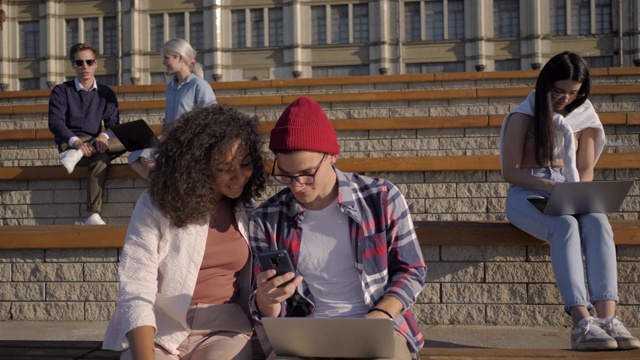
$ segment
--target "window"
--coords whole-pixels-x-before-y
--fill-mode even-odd
[[[73,45],[79,42],[78,35],[78,20],[76,19],[69,19],[67,20],[66,21],[66,48],[68,49]]]
[[[550,16],[550,31],[551,35],[562,36],[567,34],[566,23],[566,0],[550,0],[550,6],[549,10]]]
[[[520,70],[520,59],[509,59],[505,60],[495,60],[494,64],[495,66],[495,70],[498,71]]]
[[[607,34],[612,32],[612,0],[549,0],[550,28],[550,33],[555,36],[574,35]],[[567,23],[567,19],[570,19],[570,24]],[[596,25],[592,29],[592,24]]]
[[[29,22],[20,22],[19,24],[20,38],[21,36],[20,43],[21,48],[20,51],[20,58],[40,58],[40,50],[39,46],[40,42],[39,35],[39,21],[31,21]]]
[[[611,0],[596,0],[595,5],[595,34],[606,34],[612,32],[612,17]]]
[[[347,5],[315,6],[311,6],[312,28],[312,45],[329,44],[365,43],[369,42],[369,29],[368,4],[345,4]],[[327,33],[331,37],[327,40]]]
[[[19,79],[19,82],[20,90],[36,90],[40,89],[40,79],[38,78],[29,78],[25,79]]]
[[[96,75],[95,77],[98,82],[102,84],[110,86],[114,86],[118,85],[118,79],[117,75],[99,75],[101,76]]]
[[[464,61],[457,61],[455,62],[443,62],[421,63],[406,64],[405,69],[406,74],[432,73],[455,72],[465,72],[465,65]]]
[[[203,50],[205,46],[204,43],[204,29],[203,14],[200,10],[200,12],[193,12],[189,13],[189,42],[193,48],[199,51]]]
[[[246,48],[246,29],[245,10],[234,10],[231,12],[232,16],[232,48]]]
[[[452,39],[464,39],[465,26],[464,21],[464,0],[428,0],[419,2],[406,2],[404,5],[405,37],[405,41],[438,41]]]
[[[408,2],[404,4],[405,30],[405,41],[421,41],[421,33],[420,10],[420,2]]]
[[[335,6],[331,6],[331,44],[340,44],[349,43],[349,22],[348,5],[339,5]]]
[[[447,39],[464,39],[464,0],[448,0],[448,34]]]
[[[316,45],[321,44],[327,44],[327,38],[326,33],[327,29],[326,14],[326,6],[311,6],[312,20],[312,44]]]
[[[494,0],[494,7],[493,11],[494,19],[494,36],[497,38],[505,38],[518,37],[520,32],[519,27],[519,5],[518,0]]]
[[[353,4],[353,43],[369,43],[369,28],[368,5],[366,4]]]
[[[362,76],[369,75],[369,65],[347,65],[345,66],[324,66],[312,67],[312,75],[314,78],[321,77],[335,77],[358,76]]]
[[[160,52],[163,44],[164,44],[164,18],[163,14],[155,14],[150,16],[150,51],[155,52]]]
[[[118,55],[118,29],[117,18],[114,16],[106,16],[102,18],[102,33],[100,30],[100,18],[70,19],[65,20],[65,40],[67,49],[80,41],[79,36],[79,22],[82,21],[83,31],[83,38],[82,42],[87,43],[93,46],[97,49],[99,54]],[[102,38],[102,48],[100,48],[100,38]]]
[[[284,43],[284,32],[283,15],[283,11],[281,7],[275,8],[268,8],[269,34],[269,46],[282,46]]]
[[[118,28],[117,19],[115,16],[103,17],[103,53],[109,55],[118,55]]]
[[[571,21],[571,34],[576,35],[586,35],[590,34],[590,0],[571,0],[571,12],[570,16],[572,20]]]
[[[151,84],[166,84],[169,82],[170,76],[169,76],[164,72],[153,72],[151,73],[150,74],[151,80]]]
[[[169,13],[168,16],[168,21],[169,39],[179,38],[180,39],[185,39],[185,24],[184,13]]]
[[[612,67],[613,65],[613,57],[611,56],[599,56],[597,57],[584,57],[585,60],[589,68],[599,68]]]
[[[250,12],[251,34],[251,47],[264,47],[264,13],[263,9],[251,9]]]
[[[98,18],[88,18],[83,20],[84,30],[84,38],[83,42],[89,44],[93,46],[97,49],[99,48],[99,41],[100,37],[99,30],[99,22]]]
[[[425,31],[426,40],[444,40],[444,20],[443,3],[440,1],[427,1],[425,4],[425,25],[426,33]]]

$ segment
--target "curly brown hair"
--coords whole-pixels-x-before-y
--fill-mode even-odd
[[[245,114],[230,106],[214,105],[195,109],[184,114],[176,121],[175,125],[156,150],[155,168],[151,171],[149,192],[152,200],[169,219],[178,227],[201,221],[214,214],[216,209],[215,193],[215,179],[214,164],[238,142],[247,148],[253,167],[253,173],[239,198],[231,200],[234,206],[238,204],[249,204],[253,198],[260,196],[265,184],[265,175],[261,147],[261,141],[256,118]]]

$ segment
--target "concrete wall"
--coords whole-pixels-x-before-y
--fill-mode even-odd
[[[568,326],[571,320],[564,314],[560,295],[556,288],[550,262],[548,246],[520,246],[486,247],[480,246],[425,246],[423,253],[429,267],[427,284],[414,307],[420,325],[451,325]],[[10,320],[21,321],[33,320],[40,321],[63,320],[86,321],[108,321],[114,308],[117,297],[117,265],[119,249],[77,249],[73,250],[0,250],[0,321]],[[627,326],[640,327],[640,246],[618,246],[618,275],[620,298],[618,313]]]

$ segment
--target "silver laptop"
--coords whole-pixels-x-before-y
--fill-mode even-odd
[[[394,332],[393,321],[389,319],[335,318],[263,318],[263,323],[271,344],[276,355],[281,357],[294,356],[308,357],[361,358],[365,359],[378,358],[390,358],[394,356]]]
[[[528,200],[542,212],[547,215],[576,215],[590,213],[608,213],[618,211],[621,205],[632,186],[634,182],[633,180],[615,180],[610,181],[574,182],[570,183],[566,182],[556,183],[553,190],[548,198],[532,198]]]

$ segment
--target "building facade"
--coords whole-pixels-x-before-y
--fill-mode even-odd
[[[175,37],[187,39],[198,52],[197,60],[203,64],[207,81],[226,81],[390,74],[537,69],[552,56],[568,49],[585,57],[591,67],[640,66],[640,0],[372,0],[0,0],[0,91],[45,89],[74,76],[68,57],[68,47],[77,42],[91,43],[99,49],[97,78],[108,85],[154,84],[167,82],[160,51],[163,42]]]

